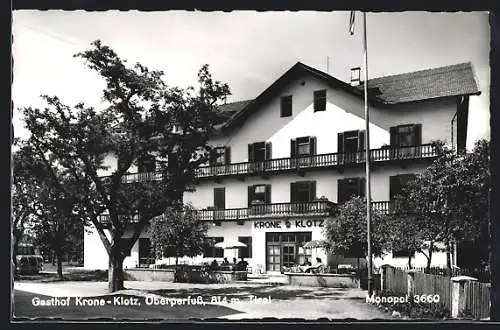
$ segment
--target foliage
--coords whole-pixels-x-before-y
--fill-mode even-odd
[[[202,253],[204,247],[206,234],[208,230],[208,225],[197,217],[196,212],[192,206],[188,204],[181,210],[170,207],[166,210],[164,214],[151,220],[149,231],[152,243],[158,257],[165,256],[175,256],[177,259],[184,256],[193,257]]]
[[[488,196],[490,184],[489,180],[489,143],[483,139],[476,143],[474,150],[467,154],[458,154],[451,148],[438,141],[433,143],[438,151],[439,157],[424,171],[413,180],[406,184],[401,195],[396,197],[394,207],[394,212],[385,216],[388,227],[393,248],[413,250],[423,253],[428,260],[428,267],[430,267],[433,252],[439,250],[436,242],[444,242],[448,245],[454,241],[470,240],[479,237],[481,230],[488,222]]]
[[[96,40],[90,49],[74,56],[84,60],[89,68],[97,72],[107,82],[103,94],[105,108],[98,110],[80,103],[73,107],[67,106],[56,96],[43,96],[48,106],[43,109],[25,108],[23,111],[27,128],[32,134],[26,142],[37,156],[43,171],[52,181],[53,186],[62,196],[70,195],[78,209],[81,221],[90,221],[100,237],[110,258],[109,284],[110,292],[123,288],[123,260],[151,219],[162,214],[170,206],[180,208],[180,203],[184,191],[193,189],[196,168],[207,160],[209,148],[206,144],[215,124],[220,121],[216,106],[229,92],[228,86],[212,79],[207,65],[203,66],[198,73],[199,89],[170,87],[163,81],[163,71],[151,71],[139,63],[129,66],[109,47]],[[160,176],[158,181],[146,179],[129,183],[123,176],[148,157],[157,157]],[[109,177],[102,178],[103,171],[112,170],[103,162],[106,156],[113,155],[118,158],[118,165]],[[109,213],[109,224],[100,221],[99,214]],[[131,228],[133,232],[131,239],[123,239],[126,228]],[[138,223],[131,223],[130,218],[139,216]],[[71,193],[66,184],[69,178],[72,182]],[[105,230],[109,230],[111,237],[106,236]]]
[[[363,257],[367,255],[367,245],[366,198],[355,197],[345,203],[338,206],[338,211],[332,218],[328,218],[325,222],[324,232],[326,241],[330,244],[329,252],[340,255],[349,255],[357,257]],[[386,226],[383,222],[385,218],[377,211],[372,211],[371,228],[371,233],[372,251],[373,255],[382,255],[387,245]]]

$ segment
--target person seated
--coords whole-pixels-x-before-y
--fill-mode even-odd
[[[312,273],[320,273],[324,271],[324,266],[326,266],[322,263],[322,259],[318,257],[317,256],[315,265],[308,269]]]
[[[214,259],[211,264],[210,266],[210,270],[214,271],[218,269],[218,264],[216,259]]]
[[[227,257],[225,257],[222,263],[222,265],[229,265],[229,261],[228,261]]]
[[[238,263],[237,266],[237,270],[244,271],[246,271],[248,266],[248,262],[244,260],[244,257],[241,257],[241,259]]]
[[[303,262],[301,266],[310,266],[312,265],[310,261],[309,261],[307,257],[306,257],[304,262]]]
[[[238,259],[234,257],[233,260],[232,264],[235,265],[238,263],[237,260]]]

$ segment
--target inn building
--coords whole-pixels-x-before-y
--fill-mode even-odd
[[[240,241],[248,246],[237,250],[225,250],[207,246],[202,256],[180,260],[187,263],[211,262],[215,258],[220,262],[224,258],[245,257],[254,273],[279,272],[283,266],[288,266],[318,257],[332,265],[349,262],[349,258],[327,255],[323,249],[308,249],[303,246],[307,241],[324,239],[323,229],[325,222],[336,206],[352,197],[365,195],[364,97],[363,82],[359,80],[359,69],[353,69],[350,83],[344,82],[324,72],[298,62],[254,99],[226,104],[221,107],[226,119],[218,128],[218,132],[209,142],[215,148],[209,163],[197,170],[197,191],[184,193],[184,202],[189,202],[196,208],[201,219],[210,223],[208,236],[215,241]],[[465,150],[469,112],[469,97],[480,94],[471,63],[461,63],[448,66],[382,77],[369,80],[371,183],[372,208],[386,212],[406,180],[425,169],[438,155],[431,144],[432,140],[442,140],[460,150]],[[108,267],[107,254],[95,229],[85,233],[84,244],[84,263],[86,268],[103,269]],[[150,257],[150,239],[143,233],[124,262],[124,267],[146,267],[155,260]],[[404,267],[408,262],[408,251],[389,251],[383,258],[374,258],[374,265],[389,264]],[[412,266],[424,267],[427,259],[416,252],[412,257]],[[433,266],[446,266],[445,253],[434,253]],[[153,172],[156,166],[152,163],[137,170],[141,172]],[[111,158],[107,161],[111,167],[116,166],[116,161]],[[156,262],[174,263],[168,257]]]

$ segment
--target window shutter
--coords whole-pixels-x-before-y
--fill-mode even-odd
[[[344,133],[338,133],[338,143],[337,152],[339,153],[343,153],[344,151]]]
[[[390,198],[391,202],[395,197],[398,193],[399,195],[400,186],[399,177],[397,176],[390,176]]]
[[[271,142],[267,142],[265,145],[265,159],[267,160],[272,159],[272,146]]]
[[[225,163],[226,165],[231,163],[231,155],[230,150],[231,152],[230,146],[227,146],[225,149]]]
[[[290,184],[290,194],[291,192],[290,200],[292,203],[297,202],[298,198],[297,190],[298,184],[297,182],[293,182],[291,183]]]
[[[254,190],[254,186],[252,185],[253,186],[248,186],[248,205],[250,208],[251,204],[251,203],[253,199]]]
[[[225,188],[214,188],[214,205],[215,209],[225,209]]]
[[[317,138],[313,136],[314,137],[310,137],[309,141],[310,145],[310,155],[316,155],[316,148],[317,142]]]
[[[365,132],[364,130],[360,130],[359,132],[358,130],[358,151],[363,151],[365,148]]]
[[[313,201],[316,197],[316,181],[310,181],[309,184],[309,201]]]
[[[358,187],[359,197],[365,197],[366,185],[366,179],[364,178],[359,178],[358,181]]]
[[[269,184],[268,183],[265,187],[265,202],[266,204],[270,204],[271,202],[271,185]]]
[[[345,200],[344,181],[345,182],[343,179],[339,179],[337,180],[338,184],[337,199],[337,203],[343,203]]]
[[[248,144],[248,162],[253,162],[254,160],[254,145],[252,144]]]
[[[398,147],[398,143],[397,134],[398,130],[397,127],[390,127],[390,143],[391,147]]]
[[[290,142],[291,143],[290,154],[291,158],[295,158],[296,156],[296,139],[291,139]]]
[[[217,153],[215,149],[211,149],[209,153],[209,164],[212,166],[216,164]]]
[[[416,146],[418,146],[422,144],[422,124],[415,124],[414,127],[414,141]]]

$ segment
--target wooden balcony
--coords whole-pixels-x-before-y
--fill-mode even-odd
[[[304,171],[316,169],[343,168],[364,164],[365,160],[365,151],[353,153],[333,153],[291,158],[281,158],[268,160],[260,162],[245,162],[211,166],[200,166],[196,171],[196,177],[201,179],[208,178],[219,178],[235,176],[240,177],[255,175],[260,175],[264,176],[281,172],[299,171]],[[369,152],[372,164],[388,162],[407,161],[421,159],[431,159],[436,157],[437,153],[435,147],[431,144],[423,144],[425,145],[397,148],[387,148],[373,149]],[[164,172],[158,171],[156,172],[132,173],[124,174],[121,179],[123,183],[162,181]],[[102,180],[109,180],[110,176],[104,176]]]
[[[201,220],[208,221],[239,220],[245,220],[263,218],[297,217],[318,216],[327,216],[332,212],[336,204],[326,200],[320,200],[320,201],[288,203],[283,203],[261,204],[245,208],[224,209],[218,210],[198,210],[198,215]]]
[[[212,166],[200,166],[197,170],[196,174],[198,178],[203,178],[254,175],[265,175],[278,172],[295,171],[315,169],[336,168],[342,168],[365,163],[365,151],[353,153],[333,153],[291,158],[281,158],[268,160],[260,162],[246,162]],[[386,147],[378,149],[374,149],[370,150],[370,159],[372,163],[378,163],[394,161],[402,161],[433,158],[437,156],[437,152],[435,148],[431,143],[418,146],[395,148]]]

